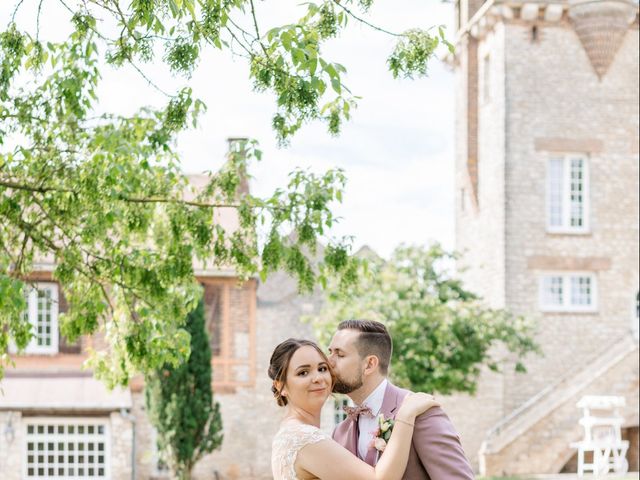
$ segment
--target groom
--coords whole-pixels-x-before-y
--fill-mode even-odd
[[[373,467],[378,460],[378,451],[371,446],[374,432],[377,427],[376,415],[382,413],[385,419],[393,418],[403,399],[410,392],[395,386],[386,380],[392,351],[391,338],[385,326],[379,322],[363,320],[347,320],[340,323],[329,347],[329,358],[338,379],[333,392],[347,394],[358,408],[353,409],[349,417],[337,426],[333,434],[333,439]],[[412,444],[407,467],[403,477],[407,480],[467,480],[475,478],[464,453],[458,436],[450,420],[440,407],[435,407],[416,418]]]

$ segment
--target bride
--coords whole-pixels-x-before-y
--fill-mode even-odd
[[[418,393],[407,395],[396,415],[392,435],[375,468],[356,457],[319,429],[321,410],[335,383],[335,378],[327,357],[314,342],[298,339],[288,339],[277,346],[272,355],[268,373],[273,382],[272,390],[278,405],[285,407],[285,416],[273,441],[272,450],[272,469],[275,480],[305,480],[309,479],[332,480],[400,480],[407,466],[415,418],[430,408],[439,405],[430,394]]]

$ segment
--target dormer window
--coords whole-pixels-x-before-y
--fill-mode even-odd
[[[28,285],[26,289],[26,295],[27,308],[24,313],[24,319],[31,324],[32,338],[25,351],[26,353],[35,354],[53,354],[58,353],[58,309],[59,305],[58,298],[58,286],[54,283],[36,283],[38,284]]]

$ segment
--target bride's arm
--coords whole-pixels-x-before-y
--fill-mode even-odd
[[[385,450],[375,468],[359,459],[337,443],[331,440],[326,440],[306,446],[299,451],[296,461],[296,466],[323,480],[400,480],[406,468],[412,439],[415,417],[432,407],[438,405],[431,397],[424,394],[415,394],[409,396],[403,403],[398,412],[396,419],[402,420],[395,423],[391,437]]]

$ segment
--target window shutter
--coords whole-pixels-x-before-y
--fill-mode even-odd
[[[212,354],[213,378],[214,388],[219,392],[229,393],[241,386],[253,385],[255,378],[255,281],[248,281],[239,286],[236,279],[207,278],[201,280],[204,290],[206,323]]]

